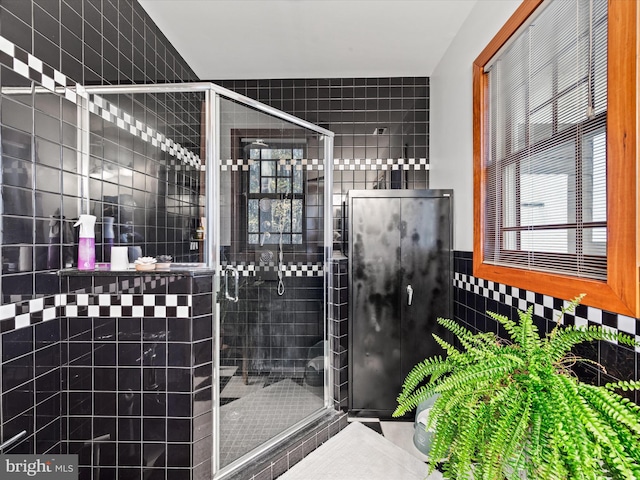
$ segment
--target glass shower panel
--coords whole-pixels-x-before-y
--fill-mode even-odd
[[[202,198],[204,191],[201,168],[202,136],[201,114],[204,98],[203,92],[138,92],[115,94],[90,94],[90,131],[89,184],[90,212],[97,217],[96,230],[97,261],[109,262],[111,246],[128,246],[130,261],[140,256],[170,255],[175,263],[203,262],[203,244],[196,240],[196,230],[204,214]]]
[[[323,139],[318,133],[228,99],[219,100],[220,220],[220,266],[222,270],[222,290],[228,294],[220,301],[219,400],[219,468],[224,468],[324,407],[325,324],[324,247],[324,159]]]

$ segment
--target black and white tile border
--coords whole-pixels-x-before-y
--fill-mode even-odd
[[[89,97],[89,111],[112,123],[116,124],[120,128],[139,138],[168,153],[177,159],[193,167],[200,168],[201,164],[200,157],[168,138],[163,134],[155,130],[139,121],[98,95],[92,94]]]
[[[288,263],[282,266],[282,271],[285,277],[310,277],[323,276],[324,272],[324,267],[322,263],[300,263]],[[225,270],[228,265],[237,269],[240,275],[245,277],[254,276],[259,273],[266,272],[278,272],[278,262],[270,262],[262,264],[250,263],[234,263],[222,262],[219,273]]]
[[[192,296],[185,294],[129,294],[115,295],[101,294],[97,295],[87,294],[61,294],[59,300],[60,316],[68,318],[89,317],[138,318],[142,317],[159,318],[187,318],[191,317]]]
[[[479,278],[469,275],[456,272],[452,281],[455,287],[521,310],[525,310],[532,304],[534,315],[555,321],[561,313],[561,309],[568,304],[567,300],[557,298]],[[615,332],[625,333],[635,337],[636,341],[640,341],[640,320],[628,316],[606,312],[594,307],[586,307],[586,316],[573,313],[574,323],[579,326],[601,325]],[[640,353],[640,347],[636,347],[636,351]]]
[[[193,296],[188,294],[121,294],[117,295],[80,293],[82,294],[59,294],[50,297],[35,299],[28,302],[28,307],[19,309],[15,304],[0,305],[0,331],[4,332],[30,326],[42,322],[53,320],[59,317],[106,317],[137,318],[141,317],[164,318],[189,318],[192,312]]]
[[[429,170],[429,165],[426,158],[398,158],[396,159],[334,159],[333,164],[334,170],[414,170]],[[288,169],[294,168],[297,170],[324,170],[324,165],[322,160],[316,159],[281,159],[278,163]],[[247,160],[243,159],[226,159],[220,161],[220,169],[223,171],[247,171],[257,161],[251,159]]]
[[[427,158],[398,158],[396,159],[334,159],[334,170],[430,170]]]
[[[118,126],[136,136],[168,153],[186,164],[199,168],[201,164],[200,157],[158,132],[127,114],[97,95],[88,95],[79,84],[34,56],[18,47],[4,37],[0,35],[0,63],[10,68],[21,76],[35,82],[51,92],[58,93],[62,92],[65,98],[78,105],[78,97],[88,100],[89,111]]]
[[[278,161],[279,165],[283,166],[288,170],[293,168],[297,170],[324,170],[324,165],[322,160],[318,159],[280,159]],[[223,160],[220,160],[220,167],[221,171],[248,171],[252,165],[260,161],[251,159],[247,160],[243,159],[227,159]]]

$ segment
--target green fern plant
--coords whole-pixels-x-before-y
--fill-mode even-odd
[[[414,367],[405,380],[394,416],[403,415],[431,396],[439,394],[430,412],[427,428],[435,430],[428,459],[432,471],[441,463],[445,477],[453,479],[521,479],[525,474],[527,479],[640,479],[640,407],[615,391],[640,390],[639,381],[622,381],[599,387],[580,382],[569,367],[577,361],[591,362],[569,353],[572,347],[584,341],[607,340],[630,346],[638,346],[634,339],[626,335],[612,332],[600,326],[581,327],[561,325],[563,314],[574,310],[584,296],[578,296],[563,309],[553,330],[541,338],[532,318],[532,308],[519,312],[519,322],[494,313],[487,313],[503,326],[511,340],[502,339],[491,333],[473,333],[452,320],[438,319],[439,323],[452,332],[461,344],[461,351],[435,334],[435,338],[448,355],[429,358]]]

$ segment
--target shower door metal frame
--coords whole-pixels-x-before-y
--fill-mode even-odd
[[[213,478],[221,478],[235,471],[324,414],[327,408],[332,407],[330,389],[333,382],[328,337],[328,306],[333,284],[330,265],[333,243],[333,214],[332,201],[333,179],[333,155],[334,133],[307,121],[210,82],[188,82],[180,83],[141,85],[99,85],[82,87],[87,94],[109,95],[115,94],[192,93],[203,92],[205,97],[205,117],[206,121],[204,166],[205,170],[205,212],[206,218],[204,250],[204,266],[216,270],[213,279],[213,304],[215,337],[213,357],[213,377],[212,468]],[[220,254],[220,229],[216,228],[220,220],[220,204],[216,201],[220,194],[220,97],[229,99],[322,135],[324,154],[323,163],[324,179],[323,264],[324,268],[323,337],[325,346],[324,357],[324,407],[317,412],[297,423],[227,467],[219,468],[220,352],[220,304],[216,298],[221,286],[220,277],[222,273]],[[88,116],[84,115],[82,122],[83,128],[89,131]],[[88,188],[82,190],[89,205]]]

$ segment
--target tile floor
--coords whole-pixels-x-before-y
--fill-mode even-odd
[[[404,421],[400,420],[390,421],[381,420],[377,418],[349,418],[349,422],[357,421],[361,423],[382,435],[396,445],[422,461],[427,461],[427,456],[421,453],[413,444],[414,424],[412,421]]]

